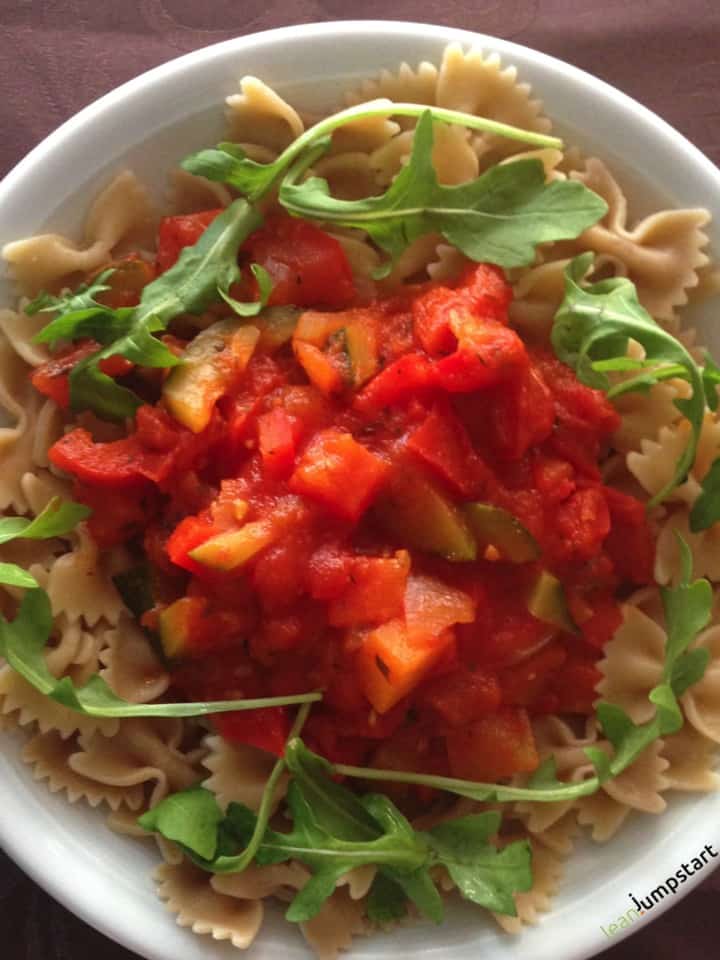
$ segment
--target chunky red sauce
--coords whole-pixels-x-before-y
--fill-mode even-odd
[[[604,395],[583,385],[546,347],[527,346],[507,324],[511,291],[498,268],[474,264],[454,286],[417,285],[392,298],[357,307],[348,264],[337,242],[309,224],[278,217],[248,242],[247,259],[263,264],[276,282],[272,302],[305,306],[292,333],[251,319],[260,336],[229,339],[205,367],[204,426],[192,430],[178,422],[154,372],[107,369],[110,374],[130,377],[147,398],[126,437],[102,444],[78,427],[52,447],[51,461],[76,477],[76,497],[96,509],[89,526],[100,545],[141,544],[151,566],[155,605],[143,622],[160,636],[169,659],[175,693],[184,699],[219,699],[325,691],[303,733],[310,746],[334,760],[492,780],[535,768],[538,761],[528,717],[545,713],[590,714],[603,646],[621,621],[617,598],[634,585],[650,582],[653,545],[642,503],[603,485],[598,465],[620,420]],[[289,727],[284,708],[220,716],[215,722],[224,736],[279,752]],[[213,219],[211,213],[164,221],[156,269],[165,270]],[[67,403],[67,372],[83,355],[83,346],[35,373],[37,388]],[[189,330],[180,323],[169,342],[181,350]],[[119,277],[114,295],[125,305],[132,297]],[[531,600],[544,571],[546,591],[537,608]],[[133,286],[139,270],[124,268]],[[252,293],[251,274],[246,270],[245,293]]]

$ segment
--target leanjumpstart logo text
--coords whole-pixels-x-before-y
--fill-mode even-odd
[[[712,859],[717,858],[720,854],[714,850],[712,844],[707,844],[699,855],[691,859],[690,863],[682,863],[680,868],[651,891],[647,898],[638,898],[632,893],[628,894],[634,905],[614,921],[608,924],[607,928],[601,924],[600,929],[609,938],[628,928],[651,910],[656,905],[667,897],[675,895],[682,884],[705,867]]]

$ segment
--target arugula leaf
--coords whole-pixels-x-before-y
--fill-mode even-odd
[[[551,337],[553,347],[559,359],[573,368],[581,382],[605,391],[612,398],[634,390],[648,390],[653,384],[669,377],[681,377],[692,386],[692,397],[673,401],[690,423],[691,431],[687,446],[677,461],[672,479],[649,501],[648,507],[656,506],[678,485],[683,482],[694,461],[705,408],[705,392],[702,376],[692,356],[682,344],[656,323],[639,302],[634,285],[627,278],[614,278],[587,285],[582,282],[593,262],[593,253],[585,253],[572,260],[565,272],[565,297],[556,314]],[[647,357],[638,376],[611,387],[607,372],[611,370],[631,369],[624,356],[631,337],[643,346]]]
[[[0,584],[22,588],[37,588],[39,585],[32,575],[15,564],[12,563],[0,562]]]
[[[398,811],[383,834],[376,830],[376,838],[372,840],[352,841],[337,838],[325,829],[316,811],[297,782],[292,780],[288,792],[288,806],[294,821],[293,831],[285,835],[267,831],[258,851],[257,860],[261,863],[275,863],[290,859],[298,859],[312,870],[312,877],[294,899],[285,916],[292,922],[305,922],[317,913],[325,900],[333,893],[340,877],[354,867],[366,864],[381,864],[411,874],[428,863],[428,848]],[[441,910],[440,896],[435,892]]]
[[[501,814],[493,811],[473,815],[439,824],[425,835],[432,848],[465,898],[495,912],[513,916],[517,915],[513,893],[528,891],[532,886],[531,849],[528,841],[513,842],[499,850],[488,842],[499,831]]]
[[[199,785],[168,796],[160,803],[139,818],[138,823],[146,830],[160,833],[168,839],[179,842],[206,859],[212,859],[215,855],[218,844],[218,828],[223,818],[223,813],[217,802],[213,793]]]
[[[436,120],[480,130],[541,147],[562,148],[562,141],[557,138],[522,129],[487,118],[443,108],[410,103],[395,103],[386,99],[379,99],[351,107],[321,120],[298,137],[271,163],[263,164],[250,160],[239,145],[229,142],[222,142],[214,149],[202,150],[186,158],[181,165],[187,171],[214,181],[226,183],[252,201],[257,200],[270,191],[276,182],[306,151],[323,139],[329,145],[331,131],[355,120],[375,116],[400,116],[419,117],[429,112]]]
[[[115,311],[108,307],[97,302],[96,297],[111,288],[105,281],[114,273],[112,268],[104,271],[89,284],[79,287],[77,291],[57,297],[43,292],[24,309],[29,316],[44,312],[54,312],[60,314],[33,337],[36,342],[54,345],[61,340],[85,337],[91,337],[103,342],[116,323]]]
[[[103,349],[77,364],[70,376],[71,403],[73,410],[91,409],[105,419],[120,420],[133,415],[141,401],[132,391],[118,384],[100,369],[100,361],[112,356],[122,356],[134,363],[144,366],[166,368],[182,362],[153,334],[161,332],[174,317],[184,313],[200,313],[218,298],[218,289],[226,290],[238,274],[237,257],[240,244],[263,222],[260,213],[243,200],[237,200],[218,216],[193,246],[184,248],[177,262],[168,270],[144,288],[138,307],[111,311],[98,305],[89,306],[98,287],[91,287],[76,296],[86,307],[77,311],[72,297],[52,305],[61,312],[37,338],[45,342],[91,335],[104,345]]]
[[[330,197],[328,183],[317,176],[296,184],[297,171],[291,171],[280,186],[279,201],[292,215],[364,230],[394,261],[417,237],[437,231],[471,259],[495,263],[504,267],[523,266],[533,261],[536,244],[575,237],[602,217],[608,209],[605,201],[576,181],[556,181],[546,185],[543,167],[539,160],[528,159],[495,166],[474,181],[457,186],[440,186],[432,164],[432,111],[426,109],[417,124],[410,159],[384,195],[355,201],[341,200]]]
[[[677,697],[681,697],[689,687],[698,682],[703,677],[710,658],[710,652],[705,648],[695,648],[684,653],[676,660],[670,680],[670,684]]]
[[[32,520],[22,517],[10,517],[0,518],[0,544],[16,538],[33,539],[46,539],[63,536],[71,531],[81,521],[87,518],[91,512],[89,508],[81,504],[70,501],[63,502],[60,497],[54,497],[48,503],[41,513]]]
[[[407,913],[407,898],[401,886],[385,874],[378,872],[375,877],[369,892],[367,903],[367,916],[370,921],[379,925],[389,924],[404,917]]]
[[[287,803],[294,825],[286,834],[267,828],[267,819],[240,804],[231,803],[223,819],[213,795],[196,787],[177,795],[177,803],[167,799],[138,822],[146,829],[154,829],[181,844],[194,863],[211,872],[236,872],[245,868],[253,857],[261,865],[296,860],[310,868],[312,877],[291,903],[286,915],[289,920],[300,923],[311,918],[334,891],[340,877],[355,866],[372,863],[379,869],[369,910],[378,923],[402,915],[406,898],[413,900],[420,911],[438,923],[442,919],[443,903],[429,870],[438,864],[447,867],[465,898],[499,912],[515,915],[514,894],[528,889],[532,883],[529,846],[521,841],[498,851],[489,840],[498,830],[500,815],[492,812],[454,820],[426,832],[416,831],[387,796],[371,794],[360,798],[330,779],[328,763],[307,749],[295,736],[286,745],[286,756],[293,778],[288,786]],[[253,838],[258,841],[248,858]]]
[[[712,464],[702,481],[701,491],[691,509],[689,521],[690,530],[695,533],[708,529],[720,520],[720,458],[717,458]]]
[[[372,839],[377,836],[377,825],[372,816],[356,796],[345,788],[331,779],[332,766],[329,762],[310,751],[299,738],[291,738],[286,746],[285,755],[288,768],[305,793],[311,800],[327,828],[342,839],[355,840]]]
[[[63,502],[58,496],[50,500],[42,512],[32,520],[24,517],[0,517],[0,544],[4,543],[16,538],[33,539],[45,539],[62,536],[70,532],[79,522],[87,517],[91,512],[86,506],[70,501]],[[0,584],[24,588],[37,588],[38,584],[33,576],[14,563],[0,563]]]
[[[252,317],[258,315],[267,304],[272,291],[272,278],[265,268],[254,262],[250,268],[258,284],[259,296],[258,301],[248,302],[240,302],[232,297],[224,289],[218,288],[218,292],[222,298],[233,310],[239,317]]]
[[[718,388],[720,385],[720,367],[717,366],[707,350],[704,353],[704,359],[705,365],[702,372],[707,404],[711,411],[717,411],[720,398],[718,394]]]
[[[313,702],[321,699],[321,693],[311,693],[288,697],[188,703],[164,703],[138,704],[130,703],[117,696],[99,675],[93,675],[84,685],[77,687],[69,677],[58,679],[49,671],[43,653],[52,629],[52,615],[48,594],[42,589],[31,589],[25,593],[15,619],[10,622],[0,615],[0,653],[19,674],[40,692],[70,708],[88,715],[100,717],[158,716],[165,717],[182,717],[199,716],[232,710],[242,710]]]
[[[241,872],[255,859],[268,824],[277,786],[286,766],[284,757],[280,757],[274,765],[263,791],[257,814],[240,804],[231,802],[224,818],[213,793],[201,787],[194,787],[169,796],[138,820],[139,825],[148,831],[157,831],[181,845],[190,859],[204,868],[220,872]],[[307,702],[301,705],[289,734],[289,738],[299,735],[310,712],[311,703]],[[175,797],[179,798],[179,807],[172,802]],[[238,854],[238,846],[245,848]]]
[[[689,645],[711,620],[712,590],[708,581],[703,579],[690,583],[689,550],[682,540],[683,578],[678,586],[660,588],[666,618],[667,640],[661,682],[649,693],[649,699],[656,707],[655,717],[643,724],[635,724],[629,715],[618,705],[603,702],[597,703],[596,712],[603,733],[615,750],[610,758],[601,758],[599,749],[587,748],[585,753],[596,768],[596,775],[575,784],[558,780],[555,760],[551,756],[537,769],[524,788],[415,773],[355,767],[337,763],[331,767],[337,774],[367,780],[421,784],[479,801],[511,802],[516,801],[552,802],[569,800],[595,793],[604,781],[621,773],[657,738],[681,729],[683,718],[677,700],[690,686],[702,678],[709,659],[708,651],[698,648],[688,650]]]
[[[274,162],[266,164],[259,163],[248,158],[245,152],[239,145],[229,142],[222,142],[214,149],[204,149],[185,158],[181,163],[181,167],[188,172],[216,182],[225,183],[252,201],[257,200],[270,190],[273,184],[286,168],[287,160],[282,153]]]

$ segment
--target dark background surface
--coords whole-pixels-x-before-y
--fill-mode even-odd
[[[0,0],[0,175],[4,175],[31,147],[76,111],[119,84],[156,65],[191,50],[238,35],[291,24],[352,18],[412,20],[451,25],[510,39],[568,61],[604,79],[651,107],[720,164],[720,2],[716,0],[418,0],[352,0],[85,0]],[[0,853],[0,956],[5,960],[128,960],[134,956],[104,938],[54,902]],[[669,912],[601,956],[603,960],[707,960],[720,955],[720,871]]]

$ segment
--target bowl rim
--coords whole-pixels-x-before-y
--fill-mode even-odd
[[[501,55],[507,64],[528,59],[556,76],[570,80],[580,96],[599,95],[620,112],[631,114],[636,121],[655,136],[671,140],[711,182],[720,198],[720,170],[695,144],[647,107],[602,79],[560,59],[515,42],[464,29],[415,21],[371,20],[341,20],[285,26],[248,34],[211,44],[170,59],[129,80],[93,101],[68,119],[26,154],[0,181],[0,206],[33,170],[93,125],[104,114],[139,97],[152,97],[154,91],[189,69],[221,60],[229,53],[240,55],[244,49],[278,45],[287,41],[300,42],[331,35],[343,42],[362,33],[365,38],[398,36],[424,38],[431,32],[435,39],[479,46]],[[68,881],[67,873],[55,867],[49,869],[40,846],[36,848],[23,841],[21,833],[4,827],[0,820],[0,842],[5,851],[31,878],[76,915],[113,940],[154,960],[166,960],[166,954],[145,945],[141,932],[127,927],[120,919],[104,913],[97,895],[80,895]],[[594,956],[607,946],[595,935],[578,936],[575,952],[566,955],[567,960],[581,960]],[[682,890],[687,894],[710,874],[708,870],[691,879]],[[645,926],[639,923],[612,937],[613,945]],[[653,910],[653,919],[668,910],[677,900],[659,903]],[[13,787],[0,779],[0,798],[5,787]]]

